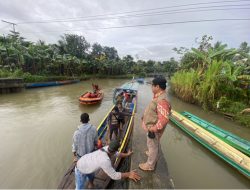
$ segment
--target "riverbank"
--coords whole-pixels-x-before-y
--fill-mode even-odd
[[[82,80],[96,79],[94,78],[101,79],[131,79],[134,77],[140,77],[138,76],[133,74],[119,75],[114,75],[96,74],[85,74],[78,76],[56,76],[38,75],[33,75],[29,73],[23,73],[22,71],[18,70],[12,72],[0,69],[0,78],[7,78],[11,79],[18,78],[22,78],[25,84],[26,83],[45,82],[49,82],[65,80],[79,80],[84,81]]]
[[[246,104],[242,101],[234,101],[229,99],[225,97],[221,97],[219,100],[214,100],[209,106],[205,106],[204,103],[199,102],[199,101],[196,95],[195,94],[194,96],[195,92],[191,91],[191,87],[187,92],[187,88],[184,87],[186,86],[181,86],[179,85],[176,89],[176,84],[172,84],[170,87],[170,91],[172,95],[185,102],[192,104],[194,104],[200,107],[205,110],[211,111],[218,114],[223,116],[228,119],[237,123],[245,127],[246,127],[250,128],[250,113],[247,108],[250,106]]]

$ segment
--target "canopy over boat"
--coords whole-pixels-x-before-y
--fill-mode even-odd
[[[133,95],[131,96],[135,96],[137,95],[138,87],[139,89],[139,84],[136,82],[128,82],[124,84],[121,87],[115,88],[113,96],[113,102],[116,103],[117,101],[117,97],[122,94],[122,93],[127,92],[131,94]]]

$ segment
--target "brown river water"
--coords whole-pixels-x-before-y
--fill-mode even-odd
[[[56,188],[61,178],[70,164],[72,160],[71,146],[72,142],[72,134],[80,123],[79,115],[83,112],[88,112],[90,115],[90,122],[97,126],[102,120],[112,105],[112,101],[113,89],[121,85],[128,80],[115,79],[100,79],[85,81],[75,84],[56,87],[51,87],[25,90],[20,93],[8,94],[0,96],[0,188]],[[187,135],[177,127],[170,123],[164,133],[161,143],[163,152],[176,188],[235,188],[239,189],[246,188],[250,188],[250,180],[248,180],[241,174],[222,160],[218,158]],[[245,139],[250,140],[250,129],[242,127],[219,115],[209,112],[203,110],[197,106],[185,103],[170,95],[169,96],[172,106],[177,111],[188,111]],[[78,98],[80,94],[91,89],[91,82],[98,82],[99,86],[103,89],[105,95],[101,104],[90,106],[79,105]],[[138,109],[137,114],[142,115],[144,109],[152,97],[150,86],[145,84],[139,86]]]

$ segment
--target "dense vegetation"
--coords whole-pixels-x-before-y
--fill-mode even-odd
[[[16,32],[11,32],[7,37],[0,36],[0,77],[23,77],[28,81],[34,81],[45,80],[49,76],[53,78],[59,77],[71,77],[86,78],[86,76],[93,75],[104,76],[125,75],[129,74],[131,75],[144,76],[148,73],[156,73],[169,71],[170,74],[176,71],[177,63],[172,57],[169,61],[157,62],[152,60],[146,61],[141,60],[135,61],[131,55],[128,55],[120,58],[117,51],[114,47],[101,46],[100,44],[96,43],[92,45],[82,36],[71,34],[66,34],[59,40],[57,44],[47,44],[41,40],[35,43],[27,41]]]
[[[182,47],[173,49],[179,54],[181,54],[180,67],[171,79],[171,88],[176,95],[183,100],[192,103],[200,104],[205,109],[214,110],[225,114],[230,115],[244,125],[250,127],[250,116],[245,109],[250,107],[250,48],[246,42],[243,42],[238,49],[227,48],[227,45],[217,41],[215,44],[211,44],[212,37],[204,35],[199,43],[199,47],[189,50]]]
[[[71,34],[66,34],[55,44],[47,44],[41,40],[35,43],[26,40],[16,32],[12,32],[6,36],[0,36],[0,77],[23,77],[26,82],[32,82],[58,80],[77,78],[84,79],[92,77],[109,77],[111,78],[120,77],[144,76],[149,73],[168,73],[168,76],[174,75],[171,79],[171,89],[178,97],[187,102],[199,104],[205,109],[213,110],[230,115],[244,125],[250,126],[250,116],[243,113],[243,110],[250,107],[250,48],[246,42],[243,42],[238,49],[228,48],[227,45],[220,42],[211,43],[212,36],[203,36],[197,48],[188,49],[183,47],[173,49],[182,56],[178,63],[173,57],[167,61],[159,62],[151,60],[146,61],[140,60],[135,61],[133,57],[129,55],[120,58],[117,51],[114,47],[103,46],[97,43],[91,44],[82,36]]]

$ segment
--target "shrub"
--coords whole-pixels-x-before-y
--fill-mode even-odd
[[[239,113],[239,114],[236,115],[234,119],[239,123],[242,125],[247,126],[245,127],[250,127],[250,116],[248,115],[243,115]]]
[[[228,99],[224,96],[225,97],[221,97],[218,102],[219,103],[219,107],[218,110],[223,112],[236,114],[240,113],[243,109],[247,108],[247,105],[242,102],[233,101]]]

